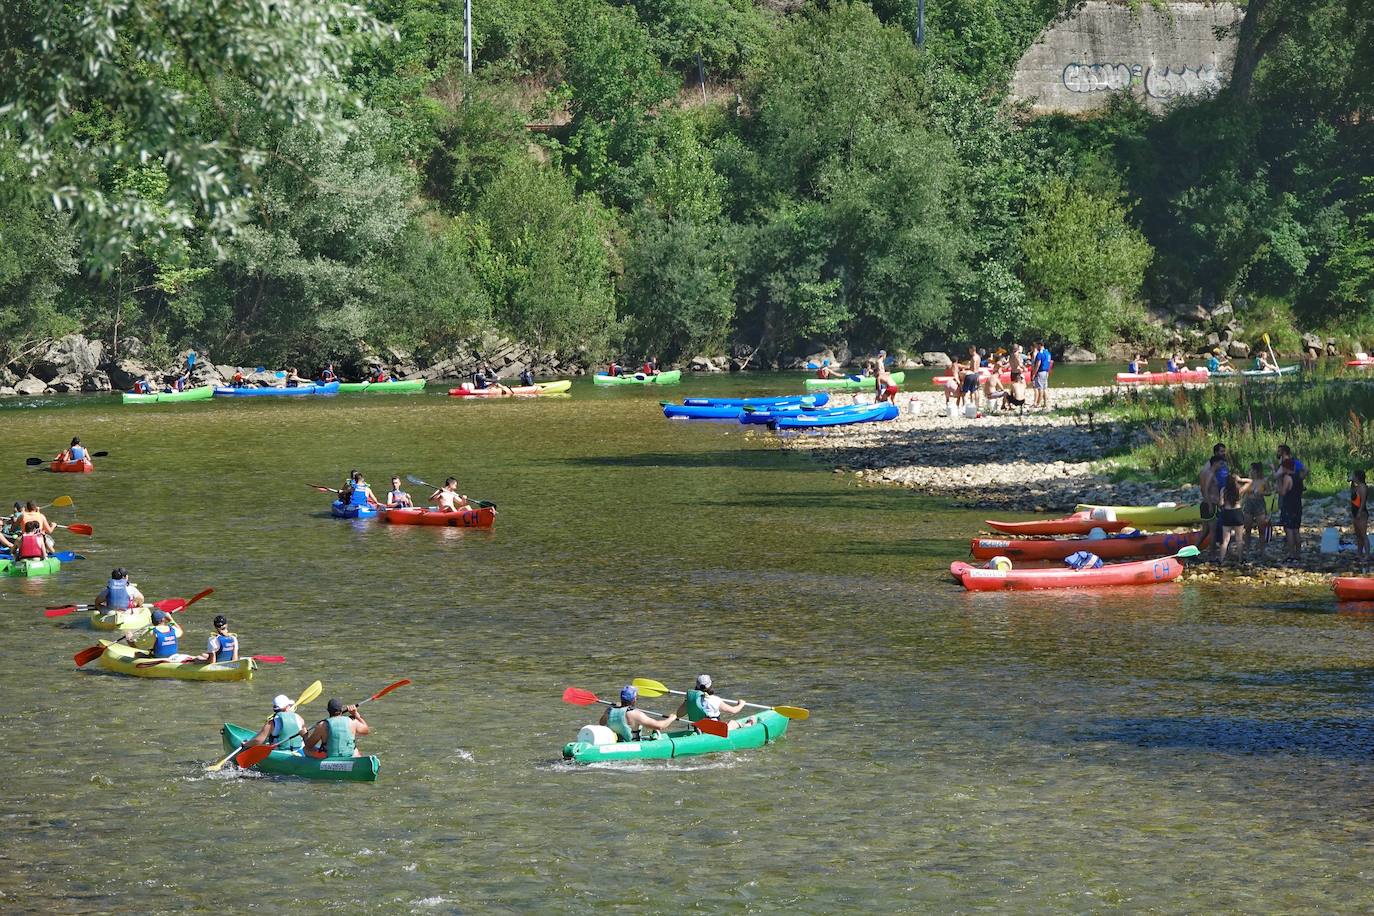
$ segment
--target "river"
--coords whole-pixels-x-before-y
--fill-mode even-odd
[[[579,381],[571,397],[469,404],[439,394],[125,407],[106,396],[4,403],[0,497],[77,500],[52,518],[93,524],[96,537],[61,539],[88,557],[47,580],[0,579],[0,665],[6,759],[0,900],[10,912],[174,911],[521,912],[618,907],[637,912],[847,911],[1366,910],[1374,905],[1365,859],[1371,840],[1370,618],[1336,614],[1327,594],[1192,585],[1069,594],[963,594],[945,574],[982,517],[896,489],[869,488],[731,424],[665,422],[657,398],[797,389],[796,377],[694,379],[673,389],[597,390]],[[561,763],[560,747],[598,713],[559,702],[569,684],[609,696],[636,675],[684,686],[699,672],[712,673],[723,695],[811,708],[778,744],[730,756],[586,767]],[[137,680],[73,666],[71,655],[94,641],[84,623],[44,620],[43,605],[93,598],[114,565],[127,565],[151,599],[217,590],[185,613],[189,644],[202,645],[212,615],[226,613],[248,652],[287,655],[245,684]],[[204,771],[220,754],[220,723],[260,724],[274,695],[323,679],[326,697],[355,701],[404,676],[415,682],[364,709],[375,731],[362,745],[383,759],[377,784],[328,784]],[[312,484],[338,485],[355,466],[382,492],[391,473],[459,477],[463,491],[499,504],[493,531],[404,528],[333,520]],[[72,434],[112,454],[88,477],[24,470],[24,457],[53,454]]]

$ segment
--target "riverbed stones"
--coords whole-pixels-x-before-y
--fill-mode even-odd
[[[1061,356],[1062,361],[1069,363],[1078,363],[1095,362],[1099,359],[1095,353],[1082,347],[1070,346],[1064,350]]]

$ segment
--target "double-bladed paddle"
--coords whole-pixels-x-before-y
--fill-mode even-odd
[[[56,459],[44,459],[37,457],[30,457],[26,459],[26,465],[30,467],[35,467],[47,464]],[[88,454],[89,458],[102,458],[110,456],[108,451],[95,451]]]
[[[250,658],[261,664],[278,664],[286,662],[286,657],[278,655],[254,655],[250,656],[240,656],[240,660],[246,658]],[[170,658],[160,658],[136,663],[135,667],[141,669],[152,667],[159,665],[173,662],[174,660]],[[215,662],[207,662],[210,664]]]
[[[467,505],[473,508],[496,508],[496,503],[489,501],[467,499]],[[406,478],[409,482],[417,485],[429,487],[436,491],[443,489],[420,479],[407,473]]]
[[[151,603],[150,606],[169,613],[175,613],[213,593],[214,588],[207,588],[189,599],[179,598],[171,598]],[[93,604],[74,604],[76,605],[50,606],[44,612],[44,617],[58,617],[65,616],[78,612],[84,612],[97,609],[97,605]]]
[[[795,720],[805,720],[809,718],[809,710],[800,707],[788,706],[772,706],[745,702],[746,707],[764,710],[772,710],[787,718]],[[630,683],[640,690],[650,690],[663,693],[685,696],[685,692],[670,689],[658,681],[645,678],[636,678]],[[732,700],[723,700],[728,703],[737,702]],[[700,726],[700,722],[692,724]]]
[[[600,698],[590,691],[574,687],[567,687],[563,694],[562,701],[575,705],[587,705],[600,704],[613,707],[618,704]],[[727,737],[729,729],[726,723],[713,720],[703,720],[695,723],[687,723],[696,727],[701,731],[722,738]],[[663,692],[645,688],[642,692],[648,697],[661,696]],[[664,713],[656,713],[645,710],[649,714],[664,717],[670,714]]]
[[[70,525],[54,525],[55,528],[62,528],[68,530],[74,534],[84,536],[93,536],[93,529],[91,525],[80,523],[74,523]]]
[[[105,648],[103,642],[94,646],[86,648],[75,654],[74,661],[78,667],[83,666],[103,654]],[[212,593],[215,589],[207,588],[183,604],[179,610]],[[167,599],[175,602],[181,599]],[[128,636],[122,637],[127,640]],[[176,611],[169,611],[170,614]]]
[[[237,762],[240,768],[250,768],[265,759],[279,744],[293,736],[288,736],[275,743],[255,746],[242,751]],[[368,702],[378,699],[399,688],[413,683],[410,679],[403,679],[389,685],[371,696],[355,705],[360,706]],[[297,707],[302,704],[298,701]]]
[[[322,692],[322,682],[317,680],[302,691],[294,705],[297,709],[317,698]],[[245,748],[242,744],[231,752],[226,757],[207,767],[207,772],[216,772],[220,770]]]

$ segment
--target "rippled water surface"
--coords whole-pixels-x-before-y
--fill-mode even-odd
[[[281,403],[218,403],[125,407],[104,398],[3,406],[3,498],[72,496],[96,538],[63,540],[89,557],[48,580],[0,579],[0,724],[6,741],[0,899],[7,909],[51,912],[330,909],[354,912],[514,912],[618,906],[637,911],[1369,910],[1374,898],[1367,876],[1371,829],[1370,617],[1337,614],[1326,593],[1189,587],[1070,594],[962,594],[944,572],[980,519],[897,490],[871,489],[727,424],[664,422],[657,397],[795,389],[795,378],[696,380],[674,389],[597,391],[579,382],[571,398],[467,404],[435,394]],[[596,712],[559,702],[572,684],[609,695],[635,675],[681,684],[710,671],[726,696],[807,706],[814,714],[766,749],[664,763],[579,767],[561,763],[559,750]],[[249,651],[287,655],[247,684],[203,684],[123,678],[72,666],[71,654],[94,641],[85,626],[44,620],[43,605],[93,598],[112,566],[123,564],[153,598],[217,590],[183,616],[197,645],[215,613],[227,613]],[[416,683],[365,708],[383,771],[377,784],[326,784],[207,772],[223,720],[259,724],[274,695],[323,679],[326,695],[354,701],[403,676]],[[336,486],[355,465],[382,491],[390,473],[459,477],[464,491],[499,503],[492,532],[395,528],[333,520],[310,482]],[[89,478],[24,471],[24,457],[52,454],[71,434],[113,454]]]

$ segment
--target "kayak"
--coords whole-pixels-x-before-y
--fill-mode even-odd
[[[493,525],[496,514],[494,506],[475,509],[465,509],[454,512],[441,511],[436,508],[402,508],[381,510],[385,521],[392,524],[475,528],[473,527],[488,528]]]
[[[55,460],[50,463],[49,470],[53,472],[66,473],[91,473],[93,470],[93,463],[88,457],[77,461],[60,462]]]
[[[366,519],[376,517],[379,512],[378,507],[346,504],[337,499],[331,503],[331,515],[337,518],[350,519]]]
[[[317,780],[375,782],[379,771],[379,757],[375,756],[334,757],[316,758],[274,750],[261,762],[252,768],[270,775],[295,776]],[[226,754],[232,752],[255,735],[256,731],[225,722],[221,731],[223,746]]]
[[[1296,372],[1299,367],[1295,364],[1287,366],[1283,366],[1275,370],[1243,370],[1239,372],[1231,371],[1219,371],[1210,373],[1212,378],[1223,378],[1239,376],[1248,377],[1272,377]]]
[[[805,388],[810,389],[853,390],[869,389],[873,390],[875,386],[875,378],[871,376],[840,376],[826,379],[811,378],[805,379]],[[891,373],[892,384],[901,385],[905,379],[904,371]]]
[[[489,397],[518,396],[532,396],[536,395],[567,392],[571,388],[572,380],[562,380],[554,382],[540,383],[529,386],[509,386],[509,395],[497,387],[490,387],[483,389],[472,388],[470,383],[466,383],[462,386],[449,389],[449,395],[456,397]]]
[[[1167,502],[1151,506],[1102,506],[1087,504],[1080,504],[1075,507],[1077,513],[1092,513],[1099,509],[1113,513],[1118,521],[1122,521],[1132,526],[1172,526],[1190,524],[1198,521],[1201,517],[1201,511],[1198,505]]]
[[[121,392],[122,403],[129,404],[196,401],[210,399],[214,393],[214,387],[209,385],[186,389],[182,391],[158,392],[143,394],[128,392]]]
[[[51,556],[45,559],[0,560],[0,574],[9,577],[39,577],[54,574],[61,570],[61,562],[57,557]]]
[[[733,398],[689,398],[684,400],[683,406],[730,406],[760,408],[766,409],[775,407],[794,406],[823,407],[829,402],[829,393],[819,392],[814,394],[767,397]]]
[[[816,413],[819,408],[803,406],[782,405],[777,407],[761,408],[752,408],[741,412],[738,416],[738,421],[742,424],[757,424],[766,425],[779,418],[795,416],[807,413]],[[829,410],[835,410],[840,408],[822,408]]]
[[[660,401],[665,418],[672,419],[698,419],[735,420],[741,417],[745,412],[743,406],[729,405],[701,405],[685,404],[681,405]]]
[[[1374,577],[1337,577],[1332,580],[1331,584],[1336,597],[1341,601],[1356,600],[1374,600]]]
[[[1024,535],[1085,535],[1090,533],[1093,528],[1100,528],[1106,533],[1119,532],[1129,524],[1126,520],[1109,521],[1093,519],[1084,512],[1063,518],[1014,522],[985,521],[987,525],[994,530],[1009,534]]]
[[[728,736],[723,738],[703,733],[687,732],[672,733],[650,740],[597,744],[585,741],[572,741],[563,747],[563,758],[580,763],[633,760],[662,759],[731,751],[760,747],[781,737],[786,731],[789,720],[773,710],[764,710],[750,717],[732,722]]]
[[[1346,361],[1345,364],[1348,367],[1367,367],[1374,366],[1374,357],[1363,354],[1359,354],[1354,358]]]
[[[675,384],[679,383],[681,375],[681,370],[668,370],[655,375],[646,375],[642,372],[630,375],[612,376],[604,374],[596,374],[593,379],[594,384],[598,386],[656,384],[660,385]]]
[[[1117,384],[1174,384],[1206,382],[1210,376],[1209,371],[1206,368],[1173,372],[1116,373],[1115,380]]]
[[[1110,536],[1098,539],[1078,538],[1059,540],[974,538],[971,542],[971,555],[977,559],[987,560],[997,556],[1004,556],[1013,560],[1062,560],[1080,550],[1086,550],[1104,559],[1114,559],[1171,555],[1188,546],[1205,547],[1211,531],[1205,529],[1186,533],[1139,536]]]
[[[395,380],[384,382],[342,382],[338,384],[338,393],[358,393],[362,392],[375,393],[402,393],[422,391],[426,387],[427,379],[414,379],[412,380]]]
[[[219,397],[298,397],[318,395],[324,396],[337,394],[342,383],[336,381],[328,384],[312,383],[291,388],[261,387],[218,387],[214,389],[214,396]]]
[[[99,660],[102,667],[115,672],[138,677],[221,682],[251,680],[257,664],[251,657],[245,657],[233,662],[198,664],[171,661],[139,668],[139,664],[154,660],[147,653],[124,644],[100,640],[105,649]]]
[[[879,404],[825,409],[782,416],[772,418],[768,423],[770,429],[779,430],[821,428],[869,422],[889,421],[897,418],[900,412],[894,403],[886,402]]]
[[[103,609],[91,610],[89,619],[91,627],[98,630],[140,630],[152,626],[151,617],[152,605],[142,605],[142,606],[123,610]]]
[[[1076,570],[1069,568],[999,570],[978,567],[962,562],[951,564],[950,571],[968,591],[982,591],[1078,588],[1153,584],[1177,579],[1183,571],[1183,563],[1173,556]]]

